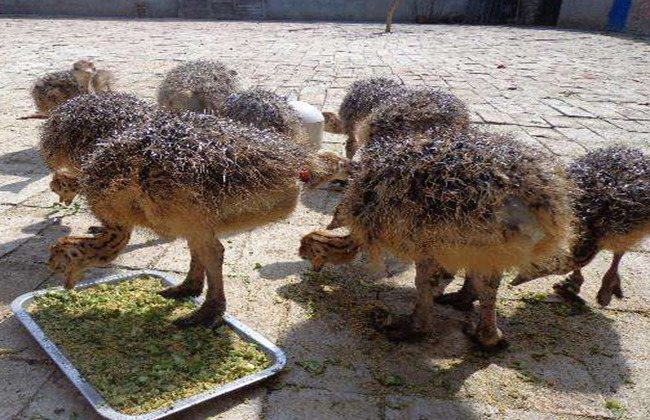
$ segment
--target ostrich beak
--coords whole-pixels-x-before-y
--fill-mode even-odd
[[[73,201],[73,199],[68,199],[61,197],[59,199],[59,203],[62,203],[67,206],[71,205]]]

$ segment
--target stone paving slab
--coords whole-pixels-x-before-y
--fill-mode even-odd
[[[52,366],[48,364],[29,363],[21,360],[3,360],[0,364],[0,374],[3,379],[0,385],[0,393],[2,393],[3,399],[0,409],[0,418],[6,419],[17,418],[29,418],[24,416],[26,406],[38,395],[47,379],[54,374],[54,370]]]
[[[376,398],[355,393],[335,392],[313,389],[284,389],[271,394],[267,402],[269,406],[265,417],[271,420],[302,420],[308,418],[316,418],[324,420],[337,420],[345,418],[363,420],[372,420],[380,418],[380,413]]]
[[[20,207],[4,207],[7,209],[0,214],[0,237],[2,237],[2,243],[0,243],[0,256],[5,256],[10,254],[27,241],[50,225],[56,221],[48,217],[49,211],[44,209],[28,209]]]
[[[83,399],[49,361],[9,311],[9,302],[21,293],[61,284],[47,271],[47,246],[63,234],[83,234],[95,221],[81,202],[67,210],[53,207],[57,197],[47,190],[49,178],[37,152],[40,121],[16,121],[16,117],[34,112],[28,89],[34,78],[48,71],[65,68],[78,58],[90,58],[117,74],[117,88],[151,101],[165,72],[183,60],[214,57],[237,69],[245,86],[261,86],[311,103],[324,110],[337,110],[348,86],[361,77],[384,76],[397,78],[409,85],[435,86],[450,90],[469,104],[473,122],[491,130],[511,132],[531,147],[542,147],[567,162],[591,149],[618,142],[650,150],[650,39],[541,28],[424,25],[396,25],[394,34],[383,35],[380,25],[326,23],[91,20],[1,17],[0,24],[0,252],[0,349],[11,350],[0,354],[0,420],[97,419]],[[178,420],[219,419],[318,419],[355,420],[514,419],[650,419],[648,400],[650,381],[650,293],[647,286],[650,240],[625,256],[621,269],[626,297],[603,309],[594,300],[611,257],[604,252],[586,269],[583,295],[589,305],[581,310],[561,304],[552,294],[553,276],[516,288],[503,286],[498,306],[499,322],[512,344],[508,352],[489,358],[477,352],[461,330],[475,315],[437,306],[437,333],[421,343],[393,345],[368,328],[367,310],[380,303],[400,313],[410,312],[414,297],[412,266],[390,259],[383,274],[370,272],[364,255],[348,266],[328,269],[314,276],[296,254],[303,233],[326,225],[341,195],[324,189],[303,193],[297,211],[285,221],[224,239],[229,311],[282,347],[289,355],[288,369],[272,381],[173,417]],[[181,281],[190,262],[184,241],[158,241],[144,232],[136,232],[126,253],[108,267],[89,271],[86,279],[148,268],[163,270]],[[326,134],[324,148],[342,153],[344,137]],[[460,276],[450,288],[460,287]]]

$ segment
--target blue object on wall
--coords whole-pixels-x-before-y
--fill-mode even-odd
[[[611,31],[621,32],[625,30],[628,14],[632,4],[632,0],[615,0],[610,11],[608,18],[608,22],[607,29]]]

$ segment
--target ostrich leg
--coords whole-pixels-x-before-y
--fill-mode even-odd
[[[430,332],[433,330],[434,316],[434,300],[440,296],[448,285],[453,279],[451,275],[445,271],[435,263],[430,261],[416,263],[416,278],[415,280],[417,292],[416,304],[413,314],[413,327],[416,331],[425,332]]]
[[[460,311],[469,311],[473,309],[473,304],[478,298],[477,293],[473,287],[471,278],[467,277],[464,282],[462,287],[459,291],[438,296],[435,300],[436,303],[444,305],[449,305]]]
[[[191,259],[189,271],[185,280],[181,284],[167,288],[158,293],[163,297],[176,299],[188,297],[195,297],[200,295],[203,290],[205,275],[205,267],[201,262],[195,249],[190,248]]]
[[[592,240],[585,240],[574,249],[573,254],[574,270],[570,276],[566,279],[553,285],[555,293],[569,302],[581,305],[587,304],[579,295],[581,287],[584,282],[584,278],[580,270],[590,263],[595,257],[599,251],[597,244]]]
[[[202,306],[187,317],[179,319],[175,322],[181,327],[185,327],[197,325],[209,326],[223,323],[221,317],[224,313],[226,308],[226,300],[223,281],[223,271],[224,248],[220,241],[216,237],[207,242],[203,242],[199,244],[189,243],[191,249],[195,250],[197,256],[201,263],[205,268],[207,276],[207,286],[208,286],[206,298]]]
[[[622,298],[623,294],[621,286],[621,280],[618,272],[618,268],[621,260],[625,253],[614,253],[612,264],[602,279],[601,287],[597,295],[597,301],[602,306],[607,306],[611,302],[612,294],[618,298]]]
[[[497,327],[496,308],[496,298],[502,275],[500,273],[486,276],[471,276],[472,285],[477,292],[480,303],[479,322],[473,335],[475,340],[480,348],[485,351],[497,351],[506,348],[508,344],[499,328]]]
[[[414,310],[410,316],[400,317],[391,324],[385,327],[385,332],[388,338],[392,341],[404,341],[416,339],[433,331],[434,321],[434,299],[442,294],[447,285],[453,280],[453,276],[446,272],[433,261],[424,261],[416,263],[416,278],[415,280],[417,292],[416,302]]]
[[[585,305],[586,303],[579,295],[581,287],[584,282],[584,278],[581,271],[581,268],[576,268],[568,278],[553,285],[553,288],[556,294],[567,301],[573,303],[580,305]]]

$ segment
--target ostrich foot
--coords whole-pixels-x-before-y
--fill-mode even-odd
[[[620,284],[614,287],[613,292],[614,296],[620,299],[624,298],[624,295],[621,288]]]
[[[402,315],[396,316],[383,308],[375,307],[368,314],[370,325],[378,332],[386,336],[389,341],[394,342],[401,342],[416,341],[422,338],[425,334],[414,329],[413,317],[410,315]]]
[[[169,287],[157,293],[161,296],[165,298],[176,299],[180,299],[190,297],[197,297],[202,293],[203,289],[203,284],[195,285],[187,284],[185,282],[178,285]]]
[[[570,277],[566,279],[553,285],[553,289],[555,293],[563,299],[570,303],[583,306],[586,305],[585,300],[578,295],[579,289],[576,289],[575,285],[572,281]]]
[[[613,295],[620,299],[624,297],[622,290],[620,282],[621,282],[619,275],[616,273],[607,273],[603,279],[601,287],[598,292],[597,297],[597,301],[600,305],[604,307],[608,306],[611,302],[612,296]]]
[[[174,324],[180,328],[185,328],[194,326],[215,327],[223,325],[225,322],[222,317],[224,311],[223,307],[226,305],[221,305],[216,302],[210,302],[206,301],[201,307],[189,315],[178,319],[174,321]]]
[[[464,331],[471,339],[479,351],[486,353],[493,354],[509,349],[509,343],[501,331],[498,327],[496,330],[484,328],[478,328],[475,324],[471,323],[465,326]]]
[[[447,305],[451,306],[457,310],[466,312],[471,311],[474,307],[473,303],[477,298],[472,294],[461,290],[457,292],[449,293],[438,296],[435,300],[436,303],[443,305]]]

